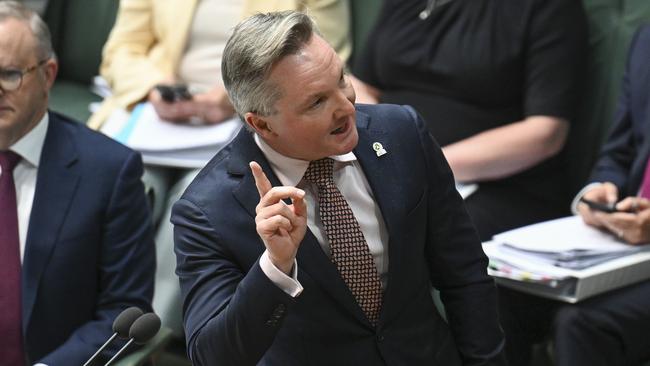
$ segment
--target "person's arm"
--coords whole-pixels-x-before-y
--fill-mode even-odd
[[[531,116],[522,121],[513,123],[486,131],[446,146],[442,150],[458,181],[477,181],[498,179],[512,175],[527,169],[545,160],[558,153],[563,147],[567,137],[569,129],[569,123],[563,119],[547,116]]]
[[[177,272],[179,276],[184,299],[184,319],[188,341],[188,351],[190,358],[195,365],[206,365],[226,364],[241,365],[256,364],[272,344],[282,324],[281,320],[270,322],[268,317],[282,307],[284,313],[289,312],[295,301],[293,294],[287,293],[266,274],[258,260],[249,271],[243,271],[202,209],[193,202],[183,198],[174,205],[172,217],[175,245],[178,261]],[[251,167],[260,196],[255,219],[257,234],[266,247],[266,255],[272,264],[286,275],[293,271],[298,247],[305,235],[307,226],[306,207],[303,200],[304,191],[293,187],[272,187],[259,166],[255,162]],[[289,205],[281,200],[291,198],[293,203]],[[243,239],[248,233],[241,233]]]
[[[526,20],[526,31],[523,68],[519,71],[516,67],[512,72],[522,72],[522,108],[524,117],[518,121],[502,121],[505,125],[462,140],[443,149],[458,181],[477,181],[504,178],[530,168],[560,152],[566,141],[569,129],[569,122],[575,117],[579,103],[587,42],[585,14],[578,0],[551,0],[537,2],[530,19]]]
[[[132,153],[123,165],[115,182],[106,182],[115,186],[102,223],[102,237],[100,243],[88,243],[88,245],[101,245],[101,255],[98,263],[97,276],[100,292],[97,297],[97,301],[93,319],[76,329],[64,343],[42,359],[36,361],[49,365],[82,365],[112,334],[112,324],[116,316],[127,307],[136,306],[145,311],[151,311],[151,300],[153,295],[155,264],[155,252],[150,212],[141,180],[142,166],[140,155]],[[107,361],[125,342],[116,342],[103,353]]]
[[[493,279],[487,274],[488,261],[482,249],[478,235],[464,206],[462,199],[456,190],[453,176],[440,148],[431,136],[422,120],[411,108],[407,108],[417,127],[423,154],[426,158],[428,179],[428,211],[430,216],[427,235],[426,255],[430,270],[431,284],[440,291],[450,328],[464,366],[491,365],[506,365],[503,351],[505,342],[498,320],[496,290]]]
[[[100,69],[100,73],[108,82],[111,86],[113,95],[119,98],[131,100],[133,104],[146,98],[149,92],[157,83],[174,83],[173,76],[170,71],[161,70],[158,64],[152,62],[149,56],[151,51],[160,41],[154,31],[154,13],[151,0],[126,0],[120,2],[116,21],[104,47]]]

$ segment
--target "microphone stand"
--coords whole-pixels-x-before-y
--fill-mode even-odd
[[[106,364],[103,366],[108,366],[119,357],[119,355],[125,351],[128,346],[136,339],[132,338],[131,338]]]
[[[95,353],[91,358],[87,360],[85,364],[82,366],[88,366],[113,340],[117,337],[118,333],[114,333]]]

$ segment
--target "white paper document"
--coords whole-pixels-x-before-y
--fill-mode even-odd
[[[102,131],[122,143],[142,153],[144,162],[150,164],[189,168],[201,168],[223,147],[232,140],[242,126],[241,121],[236,117],[214,125],[189,124],[174,123],[160,119],[150,103],[143,103],[136,106],[132,112],[122,111],[115,112],[103,126]]]
[[[585,251],[601,253],[607,253],[634,250],[634,247],[619,241],[611,234],[586,225],[578,215],[544,222],[509,231],[494,236],[493,240],[522,250],[539,252],[562,253]]]
[[[594,295],[608,291],[650,278],[650,245],[634,246],[623,243],[610,234],[584,224],[580,217],[574,216],[549,221],[520,228],[494,236],[493,241],[484,243],[483,248],[490,261],[488,273],[497,278],[497,283],[526,292],[570,302],[576,302]]]

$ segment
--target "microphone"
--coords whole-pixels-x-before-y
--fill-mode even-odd
[[[161,319],[154,313],[146,313],[135,320],[131,326],[129,332],[129,336],[130,340],[104,365],[109,366],[112,362],[116,360],[119,356],[130,344],[134,342],[141,345],[147,342],[157,334],[161,326]]]
[[[115,319],[112,326],[113,334],[95,353],[83,366],[88,366],[91,362],[95,360],[102,351],[117,337],[124,339],[129,338],[129,329],[135,321],[143,315],[142,310],[137,307],[129,307],[120,313]]]

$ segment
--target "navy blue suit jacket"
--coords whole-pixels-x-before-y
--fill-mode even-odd
[[[650,26],[646,26],[638,31],[632,40],[621,93],[614,122],[608,139],[601,150],[600,156],[593,170],[590,181],[595,182],[612,182],[619,188],[619,198],[636,195],[642,182],[647,162],[650,155]]]
[[[81,124],[50,112],[49,124],[40,161],[22,268],[22,310],[25,347],[30,363],[42,362],[50,366],[83,364],[112,334],[111,326],[114,319],[122,310],[130,306],[137,306],[150,311],[155,265],[155,250],[153,244],[149,210],[141,181],[142,165],[140,155]],[[106,354],[115,353],[116,345]]]
[[[388,105],[357,106],[358,147],[354,150],[385,220],[389,234],[389,260],[388,283],[377,329],[369,323],[335,268],[309,229],[297,253],[298,279],[305,289],[300,296],[292,298],[277,287],[262,272],[257,260],[266,248],[256,232],[254,216],[259,197],[248,163],[253,160],[259,162],[273,184],[280,184],[249,132],[244,130],[204,168],[173,208],[172,221],[175,225],[175,247],[184,305],[184,321],[190,356],[195,365],[412,365],[458,365],[461,357],[465,365],[500,365],[503,337],[498,324],[493,280],[486,274],[487,261],[462,201],[455,188],[451,172],[440,150],[428,133],[422,121],[411,108]],[[436,310],[430,291],[432,285],[440,289],[450,325],[449,329]],[[388,153],[378,158],[372,147],[373,142],[381,142]]]

